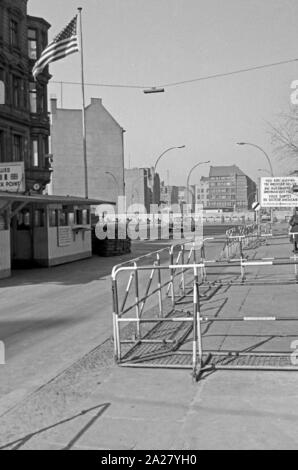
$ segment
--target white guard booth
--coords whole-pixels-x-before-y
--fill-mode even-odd
[[[92,256],[91,229],[91,216],[90,212],[91,206],[96,206],[103,203],[115,205],[112,202],[68,196],[56,196],[35,194],[31,195],[8,192],[0,192],[0,278],[9,277],[11,273],[11,268],[18,267],[44,266],[48,267],[87,258]]]

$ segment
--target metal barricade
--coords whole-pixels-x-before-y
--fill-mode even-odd
[[[219,322],[231,323],[286,322],[298,321],[297,317],[285,314],[274,315],[215,316],[203,314],[201,310],[201,298],[209,299],[203,291],[209,283],[206,279],[208,271],[215,267],[225,268],[240,267],[238,279],[226,283],[222,280],[211,281],[215,294],[222,285],[250,285],[246,275],[246,269],[273,266],[295,266],[295,277],[292,282],[297,284],[297,271],[298,257],[284,258],[263,258],[256,260],[246,260],[242,258],[226,263],[203,260],[204,248],[200,247],[201,263],[196,258],[196,249],[190,249],[186,257],[185,244],[170,248],[168,252],[170,260],[169,264],[161,264],[161,254],[164,250],[145,256],[144,258],[157,257],[151,265],[142,265],[139,260],[130,262],[130,266],[119,265],[114,268],[112,274],[113,300],[114,309],[113,316],[114,350],[116,362],[121,366],[130,367],[175,368],[191,369],[193,378],[198,379],[203,371],[220,369],[298,370],[298,365],[292,362],[290,352],[260,352],[237,350],[204,350],[202,325],[213,325]],[[120,279],[123,274],[129,277],[122,301],[119,295],[119,287]],[[140,279],[147,273],[149,277],[143,295],[140,291]],[[181,308],[180,300],[191,297],[191,305]],[[148,304],[148,299],[158,295],[157,307]],[[129,293],[134,284],[134,291],[131,297]],[[262,279],[259,285],[266,285]],[[133,302],[126,306],[129,299]],[[154,280],[158,283],[154,287]]]
[[[238,255],[242,258],[245,258],[243,251],[246,250],[257,248],[262,242],[266,241],[268,237],[272,237],[272,233],[267,233],[267,226],[265,231],[262,231],[260,226],[256,224],[253,224],[240,227],[235,227],[226,231],[226,242],[221,254],[220,258],[222,259],[231,260]]]

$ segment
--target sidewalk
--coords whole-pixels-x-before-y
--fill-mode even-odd
[[[110,339],[95,349],[55,379],[44,386],[3,417],[0,426],[0,448],[41,449],[266,449],[298,449],[298,372],[218,371],[206,375],[197,383],[192,382],[189,370],[128,369],[115,366],[113,362],[113,345]],[[258,315],[265,316],[282,315],[294,317],[296,313],[297,285],[224,286],[202,309],[210,315],[228,316]],[[215,323],[206,333],[204,343],[220,349],[256,348],[256,350],[291,350],[291,342],[298,338],[298,324],[294,321],[285,323],[253,322]],[[256,250],[247,253],[253,258],[292,256],[291,246],[286,239],[277,238]],[[271,275],[288,276],[294,273],[294,266],[268,266],[253,268],[259,277]]]

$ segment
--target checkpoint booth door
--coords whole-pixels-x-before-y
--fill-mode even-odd
[[[18,212],[18,213],[11,218],[10,232],[11,236],[11,264],[12,268],[25,267],[30,267],[33,263],[33,257],[34,259],[33,250],[33,226],[32,207],[26,207]]]

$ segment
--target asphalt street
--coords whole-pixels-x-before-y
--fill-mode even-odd
[[[132,253],[121,257],[103,258],[95,256],[89,259],[48,269],[16,270],[10,279],[0,281],[1,294],[0,339],[5,344],[6,364],[0,367],[0,415],[27,395],[60,373],[91,350],[111,336],[112,330],[112,302],[110,274],[114,265],[156,250],[168,247],[170,241],[141,241],[133,243]],[[205,228],[205,236],[224,234],[226,226],[213,226]],[[222,245],[222,241],[214,243],[210,241],[207,246],[207,256],[214,257]],[[144,289],[145,283],[145,275],[140,277],[140,286]],[[168,257],[161,259],[167,262]]]
[[[94,336],[95,347],[83,357],[85,347],[82,342],[76,350],[79,359],[66,368],[61,356],[60,375],[55,354],[61,346],[52,331],[49,343],[41,341],[45,348],[57,344],[49,370],[50,381],[22,400],[0,419],[0,449],[187,449],[296,449],[298,441],[297,424],[297,371],[279,371],[267,369],[285,361],[278,355],[283,351],[291,354],[297,337],[296,301],[297,291],[294,266],[283,264],[276,266],[267,261],[263,265],[247,266],[247,283],[228,286],[225,281],[239,278],[239,267],[230,263],[228,267],[209,275],[222,278],[222,287],[208,300],[202,301],[202,315],[219,319],[203,325],[203,351],[216,350],[225,354],[230,351],[242,351],[251,361],[253,351],[262,355],[245,370],[206,370],[198,382],[192,381],[190,370],[121,368],[113,362],[113,342],[105,339],[110,336],[110,307],[99,309],[99,317],[106,330],[102,330],[103,342],[99,341],[99,329],[94,318],[89,322],[95,331],[89,331],[89,338]],[[272,257],[279,259],[292,256],[292,248],[286,236],[276,236],[257,247],[247,250],[250,260]],[[213,241],[208,248],[208,258],[213,256],[219,246]],[[36,375],[40,374],[42,362],[35,358]],[[71,347],[71,341],[64,331],[65,346]],[[192,334],[182,347],[191,348]],[[96,296],[85,282],[86,294]],[[73,327],[69,332],[77,339],[77,329]],[[240,360],[229,356],[227,365]],[[27,386],[32,385],[33,376],[27,378]],[[266,370],[252,370],[263,365]],[[252,317],[256,317],[254,321],[241,321]],[[270,352],[278,353],[276,360]],[[35,349],[42,354],[42,346]],[[271,321],[276,316],[282,321]],[[241,359],[242,367],[247,363]]]

